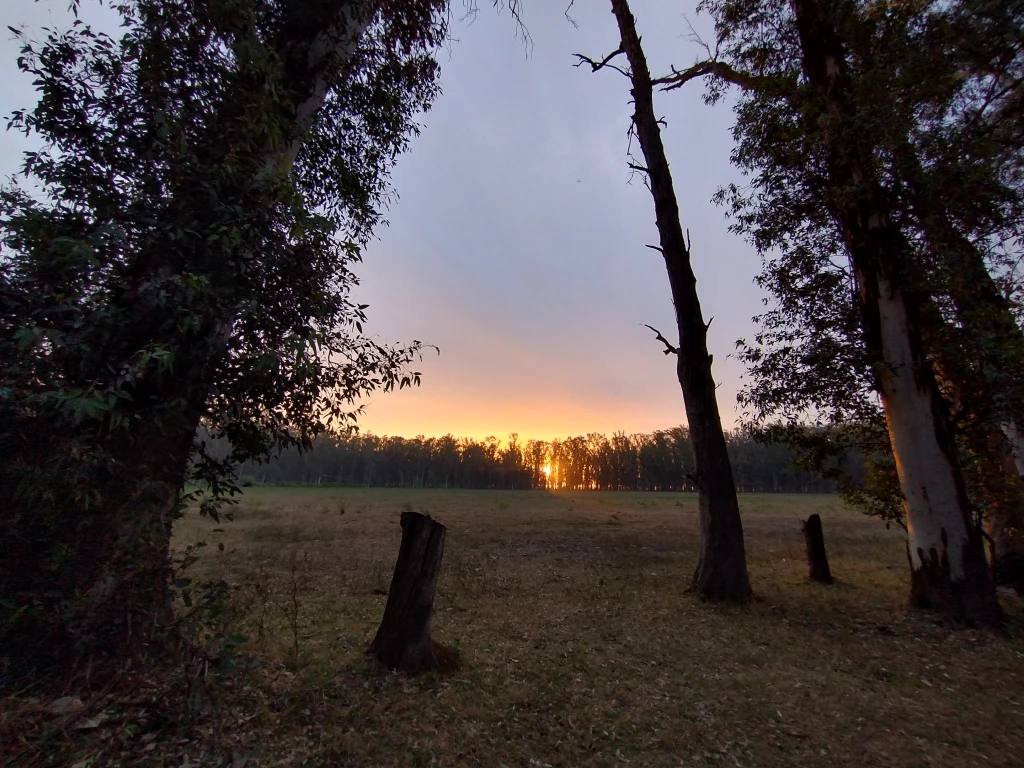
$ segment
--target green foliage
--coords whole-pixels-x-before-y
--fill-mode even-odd
[[[302,445],[324,429],[343,427],[354,415],[348,404],[367,390],[414,384],[417,376],[401,370],[418,348],[385,348],[361,334],[366,308],[350,300],[353,264],[388,198],[387,170],[414,130],[413,116],[434,97],[436,66],[429,54],[443,28],[428,25],[413,48],[402,18],[383,22],[366,37],[359,56],[335,73],[320,117],[305,136],[296,137],[289,100],[287,52],[275,49],[289,5],[274,2],[140,3],[121,5],[126,30],[120,42],[93,33],[79,21],[69,33],[53,33],[41,45],[25,42],[20,66],[40,81],[41,100],[34,111],[17,113],[11,125],[46,141],[47,149],[27,156],[24,171],[43,187],[42,202],[15,188],[3,192],[6,264],[2,284],[8,345],[4,383],[12,407],[48,410],[82,430],[110,433],[138,418],[141,410],[180,406],[137,397],[142,379],[202,367],[177,395],[187,402],[201,398],[206,429],[229,436],[241,455],[261,455],[282,444]],[[266,166],[287,140],[305,139],[294,174],[270,175]]]
[[[115,591],[150,582],[138,610],[165,605],[169,568],[166,544],[172,518],[193,499],[210,515],[234,492],[237,463],[291,446],[307,448],[318,434],[344,431],[357,415],[356,399],[371,391],[418,384],[419,374],[409,369],[421,345],[386,346],[363,333],[367,308],[350,297],[361,249],[391,198],[388,172],[438,91],[434,51],[445,35],[445,2],[430,0],[371,4],[341,0],[139,0],[114,4],[123,21],[119,39],[96,33],[80,21],[37,42],[24,38],[18,66],[36,81],[39,103],[12,116],[10,127],[36,138],[43,147],[24,156],[25,187],[7,186],[0,193],[0,530],[5,546],[0,575],[4,627],[35,612],[60,640],[87,647],[105,624],[98,604],[111,605]],[[215,458],[196,434],[197,425],[231,445],[229,454]],[[180,497],[186,476],[207,495]]]
[[[1019,36],[1024,4],[975,2],[895,4],[844,0],[823,5],[843,42],[852,77],[858,124],[849,128],[875,163],[870,172],[879,179],[888,209],[911,250],[911,262],[897,278],[930,301],[921,307],[929,355],[939,372],[966,466],[988,451],[988,437],[1009,420],[1020,420],[1024,349],[1019,329],[1021,276],[1016,268],[1021,252],[1021,134],[1009,115],[1019,115],[1024,49]],[[747,86],[736,106],[734,163],[748,176],[749,185],[732,185],[717,195],[730,214],[734,231],[750,239],[764,258],[759,284],[772,295],[755,339],[739,341],[740,358],[750,366],[750,380],[741,395],[748,426],[766,439],[783,439],[796,450],[803,464],[831,475],[852,501],[891,522],[899,520],[899,489],[877,388],[879,370],[868,356],[857,279],[845,256],[844,232],[829,211],[850,190],[834,190],[828,184],[824,108],[802,74],[801,51],[791,6],[781,0],[712,0],[701,5],[716,19],[717,51],[732,71],[727,79]],[[869,470],[860,481],[848,475],[836,458],[852,449],[867,458]],[[984,487],[975,481],[970,488],[977,504],[983,505]],[[723,80],[710,90],[711,101],[722,95]]]

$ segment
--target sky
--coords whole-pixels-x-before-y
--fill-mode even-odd
[[[629,84],[619,73],[574,67],[574,52],[600,58],[617,47],[618,35],[608,0],[576,0],[571,12],[575,27],[565,17],[563,0],[525,0],[523,18],[533,43],[526,47],[507,12],[498,13],[483,1],[477,17],[456,22],[453,43],[439,54],[443,92],[392,174],[398,198],[364,255],[356,298],[369,305],[366,332],[386,342],[422,341],[437,346],[417,364],[423,386],[368,398],[360,429],[377,434],[487,436],[548,439],[593,432],[647,432],[686,423],[673,356],[666,356],[645,323],[675,339],[673,308],[663,260],[644,245],[658,243],[652,198],[640,178],[628,170]],[[718,187],[743,179],[730,164],[732,113],[727,102],[710,108],[702,102],[702,84],[693,81],[687,89],[655,95],[683,222],[691,235],[693,264],[705,319],[713,317],[708,339],[724,425],[731,428],[740,414],[735,401],[744,368],[733,356],[736,340],[754,335],[752,316],[762,309],[762,292],[752,283],[761,263],[751,246],[728,232],[728,220],[710,200]],[[691,65],[703,52],[691,38],[690,26],[711,41],[711,23],[690,0],[634,0],[631,4],[653,74]],[[3,0],[0,15],[0,116],[35,102],[31,81],[16,69],[17,48],[7,25],[33,30],[67,24],[67,0]],[[14,174],[31,139],[0,131],[0,177]],[[82,0],[83,19],[114,31],[94,0]]]

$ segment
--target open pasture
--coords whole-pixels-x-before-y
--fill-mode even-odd
[[[194,579],[228,583],[226,595],[198,589],[181,615],[212,605],[202,631],[212,649],[245,636],[231,663],[219,670],[198,659],[168,676],[138,676],[86,704],[97,715],[63,730],[48,721],[33,697],[0,701],[0,747],[19,744],[4,766],[232,766],[447,766],[523,768],[594,766],[672,766],[945,768],[1024,765],[1024,612],[1016,595],[1003,595],[1010,620],[1005,634],[954,629],[906,608],[907,568],[903,534],[847,509],[833,496],[741,495],[749,565],[756,598],[745,608],[705,605],[685,593],[696,558],[697,518],[693,494],[451,491],[330,488],[248,488],[231,522],[216,523],[190,512],[177,525],[174,544],[179,557],[200,540],[206,543],[187,572]],[[379,623],[401,536],[398,518],[405,507],[427,512],[448,526],[443,569],[435,601],[434,638],[460,650],[460,668],[415,678],[374,672],[363,655]],[[807,583],[800,520],[821,513],[835,586]]]
[[[948,628],[906,609],[907,565],[902,534],[846,508],[831,496],[747,495],[741,501],[755,602],[744,608],[704,605],[684,592],[695,563],[696,506],[693,494],[576,493],[269,488],[247,490],[232,521],[219,526],[191,515],[177,528],[176,544],[209,543],[194,570],[235,584],[232,602],[249,650],[262,656],[263,693],[252,700],[245,740],[260,748],[261,764],[515,766],[964,766],[1024,764],[1024,648],[1018,602],[1007,596],[1011,622],[1007,636]],[[448,526],[444,565],[435,602],[434,638],[460,648],[463,666],[456,673],[415,678],[372,674],[362,656],[378,624],[400,539],[399,514],[408,507],[427,512]],[[836,586],[808,584],[799,519],[820,512]]]

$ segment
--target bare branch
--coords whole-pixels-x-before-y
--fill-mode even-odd
[[[651,83],[665,91],[677,89],[694,79],[707,76],[711,76],[748,90],[754,90],[764,87],[772,82],[774,78],[760,76],[737,70],[726,63],[714,60],[708,60],[698,63],[685,70],[681,71],[672,66],[672,75],[656,78]]]
[[[593,73],[604,68],[609,68],[614,70],[626,77],[630,77],[629,73],[621,68],[610,63],[615,57],[624,53],[624,49],[620,46],[619,48],[608,55],[599,62],[589,57],[579,54],[573,54],[579,61],[573,66],[580,67],[583,63],[590,64]]]
[[[564,12],[564,15],[566,19],[575,29],[579,30],[579,25],[571,15],[570,17],[570,12],[574,4],[574,0],[570,0]]]
[[[646,167],[632,163],[629,163],[628,166],[631,170],[637,171],[645,173],[649,173],[649,171]]]
[[[528,29],[523,21],[522,14],[522,0],[491,0],[493,6],[500,13],[503,8],[507,8],[514,22],[516,30],[516,37],[522,39],[528,58],[533,48],[533,41]],[[479,12],[479,0],[463,0],[465,12],[462,18],[472,20],[476,18]]]
[[[664,344],[666,348],[664,351],[664,355],[674,354],[679,355],[679,349],[671,344],[663,335],[662,333],[652,326],[644,323],[644,326],[656,333],[656,340],[660,341]]]
[[[664,255],[664,251],[661,247],[654,245],[649,244],[644,247],[646,247],[656,251]],[[651,326],[646,326],[649,327]]]
[[[719,41],[716,40],[715,50],[713,53],[710,47],[699,34],[695,29],[691,21],[687,15],[683,13],[683,17],[686,21],[690,33],[687,37],[688,40],[697,44],[704,49],[708,56],[708,60],[717,60],[719,48]]]

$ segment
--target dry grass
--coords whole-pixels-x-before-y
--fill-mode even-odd
[[[249,638],[239,672],[214,685],[214,711],[193,724],[175,753],[160,742],[137,759],[157,765],[480,766],[877,766],[881,767],[1024,765],[1024,636],[1019,602],[1006,598],[1012,621],[1007,635],[950,629],[906,609],[907,567],[902,535],[846,509],[834,497],[761,495],[742,498],[750,570],[757,600],[745,609],[708,606],[683,593],[695,563],[696,503],[690,494],[566,493],[315,489],[259,489],[247,493],[233,522],[218,526],[191,516],[178,528],[178,547],[204,539],[209,545],[195,571],[233,583],[240,630]],[[449,676],[372,675],[362,655],[376,628],[400,539],[399,514],[405,505],[427,512],[448,526],[444,567],[435,605],[434,637],[461,649],[463,669]],[[812,512],[822,514],[835,587],[808,584],[799,521]]]

